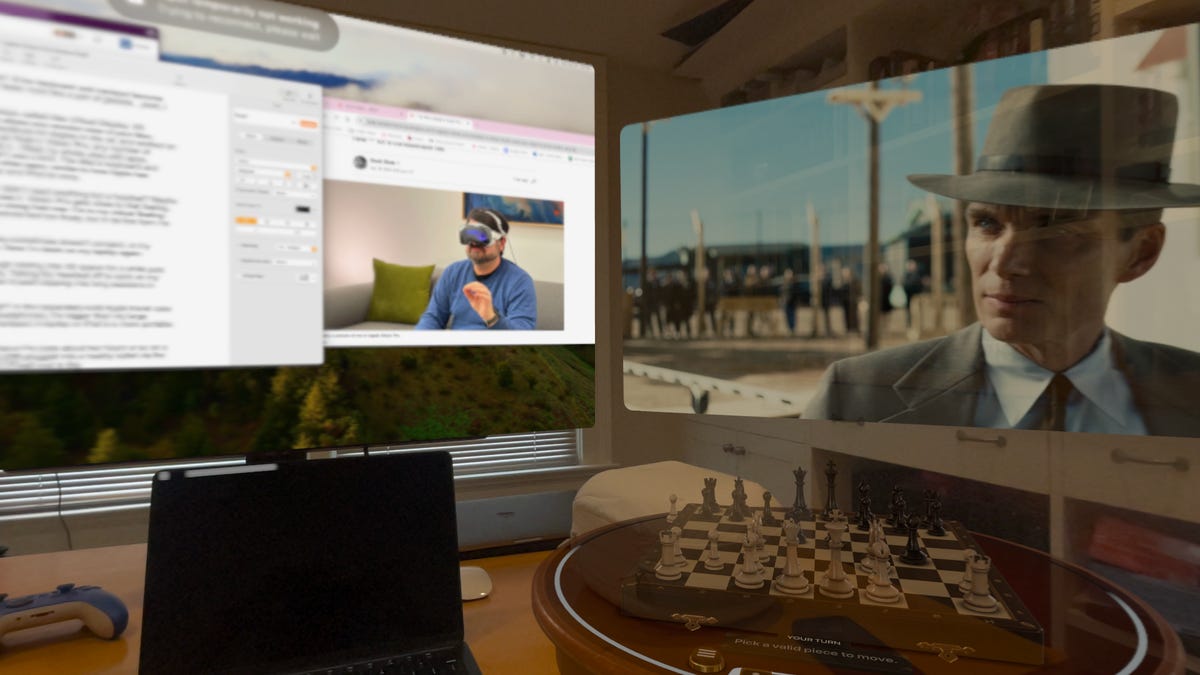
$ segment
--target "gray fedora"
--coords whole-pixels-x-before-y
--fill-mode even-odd
[[[929,192],[961,200],[1008,205],[1048,208],[1132,210],[1200,205],[1200,185],[1168,182],[1177,116],[1177,102],[1174,94],[1156,89],[1100,84],[1023,86],[1007,90],[996,107],[975,172],[968,175],[909,174],[908,181]]]

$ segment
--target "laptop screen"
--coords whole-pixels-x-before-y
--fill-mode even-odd
[[[180,470],[158,473],[153,484],[148,545],[141,655],[142,673],[274,673],[455,643],[463,634],[452,471],[448,453],[432,452],[239,466],[224,469]]]

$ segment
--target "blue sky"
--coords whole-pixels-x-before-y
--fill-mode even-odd
[[[820,220],[822,245],[857,243],[866,240],[868,213],[867,182],[868,125],[853,105],[826,103],[826,90],[657,121],[649,129],[647,255],[654,256],[694,243],[690,212],[696,208],[705,224],[705,246],[808,241],[807,204],[811,201]],[[913,202],[924,203],[925,193],[909,184],[904,176],[913,173],[953,173],[949,69],[916,75],[906,86],[922,93],[922,101],[894,109],[881,125],[881,241],[886,241],[903,231]],[[1003,91],[1014,86],[1046,82],[1046,54],[1038,53],[985,62],[974,65],[975,127],[975,155],[982,144],[991,112]],[[622,250],[623,259],[640,258],[642,127],[639,123],[625,128],[620,138]],[[900,88],[899,80],[883,81],[883,89]]]

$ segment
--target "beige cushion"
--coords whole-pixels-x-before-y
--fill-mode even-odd
[[[582,485],[573,501],[571,534],[577,535],[605,525],[636,517],[668,512],[670,508],[669,495],[677,494],[677,507],[681,508],[689,503],[701,503],[705,477],[717,477],[716,494],[718,504],[731,505],[735,476],[673,460],[607,470],[595,475]],[[761,508],[764,488],[758,483],[743,479],[749,506]],[[781,505],[781,497],[776,495],[773,499],[773,505]],[[789,505],[793,496],[788,496],[784,505]]]

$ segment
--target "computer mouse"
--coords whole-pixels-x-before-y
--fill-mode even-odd
[[[463,601],[470,601],[484,598],[489,595],[493,587],[490,575],[483,568],[472,566],[464,566],[460,568],[461,596]]]

